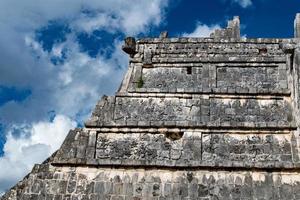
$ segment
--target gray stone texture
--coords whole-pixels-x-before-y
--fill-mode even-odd
[[[144,82],[143,87],[138,88],[133,80],[128,91],[132,92],[141,92],[162,93],[160,92],[169,93],[210,93],[233,94],[237,93],[244,94],[289,94],[286,65],[280,64],[270,65],[254,64],[226,65],[218,65],[204,64],[196,66],[195,65],[189,66],[182,65],[174,67],[164,66],[152,68],[144,68],[140,76],[142,76]]]
[[[220,133],[203,132],[181,132],[178,130],[174,132],[130,133],[131,134],[99,132],[97,135],[97,140],[93,139],[94,144],[90,147],[87,145],[83,147],[77,143],[87,136],[86,132],[77,132],[76,138],[70,136],[74,136],[74,131],[71,131],[65,142],[54,157],[52,163],[58,164],[62,164],[66,163],[82,165],[95,165],[136,166],[150,166],[173,167],[210,167],[217,166],[221,167],[268,168],[272,169],[277,168],[292,168],[298,166],[298,161],[295,157],[292,144],[296,140],[288,134],[282,132],[263,134],[265,133],[247,134],[218,132]]]
[[[167,32],[162,32],[160,37],[136,39],[132,37],[127,37],[122,48],[130,57],[129,68],[115,96],[102,96],[84,127],[71,130],[59,150],[43,163],[35,166],[30,174],[7,192],[1,199],[6,200],[27,199],[60,200],[64,199],[119,200],[165,200],[169,199],[200,200],[213,200],[217,199],[232,200],[296,200],[300,199],[300,161],[299,157],[300,133],[300,103],[299,92],[300,84],[299,13],[295,20],[295,39],[240,38],[240,22],[238,16],[228,22],[227,28],[214,31],[210,38],[168,38]]]
[[[235,199],[250,200],[272,199],[281,200],[298,200],[300,197],[300,190],[299,173],[293,172],[289,173],[283,172],[267,172],[237,171],[233,172],[218,170],[189,170],[177,171],[165,169],[126,169],[75,167],[53,167],[48,163],[35,166],[32,172],[6,194],[2,198],[3,200],[20,199],[52,200],[57,199],[63,200],[68,199],[72,200],[76,199],[111,200],[120,199],[124,200],[129,199],[140,200],[149,199],[154,200],[167,199],[165,200],[184,199],[216,199],[237,200]]]
[[[109,101],[105,99],[97,106],[92,119],[86,123],[94,127],[103,125],[110,126],[128,126],[155,127],[166,126],[188,127],[192,126],[197,127],[254,127],[260,128],[275,127],[280,129],[285,128],[291,128],[295,127],[291,106],[289,102],[283,99],[260,99],[252,98],[248,99],[230,98],[211,98],[207,99],[202,97],[192,98],[179,98],[173,97],[169,98],[147,97],[149,98],[139,97],[111,97]],[[105,108],[100,106],[105,104]],[[107,111],[111,112],[109,115]]]

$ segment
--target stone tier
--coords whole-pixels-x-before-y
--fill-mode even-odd
[[[32,172],[1,198],[4,200],[16,199],[29,200],[80,200],[107,200],[170,200],[189,199],[212,200],[219,199],[234,200],[238,199],[249,200],[267,199],[286,200],[296,200],[300,199],[300,176],[298,172],[292,172],[276,171],[272,172],[254,171],[247,171],[199,170],[175,170],[148,168],[129,168],[125,169],[121,168],[94,168],[82,166],[80,167],[70,167],[66,166],[58,167],[45,163],[34,167]]]
[[[216,131],[185,129],[187,130],[173,129],[131,129],[113,129],[99,130],[77,129],[70,132],[61,148],[54,157],[52,164],[68,165],[109,166],[147,167],[170,167],[190,169],[199,167],[204,168],[210,167],[215,168],[236,168],[251,169],[255,168],[264,169],[300,169],[296,132],[286,131],[223,131],[214,130]]]
[[[155,65],[151,67],[142,67],[135,65],[129,84],[128,91],[130,93],[138,92],[139,93],[188,93],[199,94],[203,93],[210,94],[248,94],[255,95],[259,94],[272,95],[284,95],[289,96],[290,92],[290,89],[288,85],[288,69],[286,69],[286,64],[272,63],[252,63],[236,64],[232,63],[226,64],[222,63],[218,64],[193,64],[189,64],[159,65]]]
[[[285,55],[283,44],[287,42],[293,45],[295,41],[291,40],[269,40],[259,39],[253,40],[249,39],[241,40],[225,40],[189,38],[183,38],[169,39],[154,39],[138,40],[135,49],[135,54],[131,61],[134,63],[142,63],[146,65],[149,65],[157,63],[164,63],[209,62],[256,62],[254,61],[261,62],[283,62]]]
[[[276,128],[281,129],[288,128],[292,129],[296,127],[291,106],[289,102],[283,98],[279,99],[251,99],[221,98],[211,98],[203,96],[199,98],[181,98],[135,97],[104,97],[97,105],[91,118],[86,123],[87,127],[115,126],[142,127],[215,127],[224,128],[228,127],[235,128]]]

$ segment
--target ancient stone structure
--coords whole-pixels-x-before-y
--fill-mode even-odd
[[[239,21],[238,16],[229,22],[227,29],[217,30],[208,38],[169,38],[164,31],[159,38],[148,38],[142,39],[126,38],[123,49],[131,58],[128,71],[116,95],[111,97],[105,96],[98,102],[90,119],[85,123],[85,127],[71,130],[60,149],[44,163],[36,165],[30,174],[4,195],[3,200],[28,199],[50,200],[71,199],[115,200],[140,199],[162,200],[169,199],[231,200],[235,199],[252,200],[264,200],[271,199],[300,200],[300,147],[299,125],[300,90],[299,86],[300,64],[300,14],[295,19],[295,38],[287,39],[250,39],[240,38]]]

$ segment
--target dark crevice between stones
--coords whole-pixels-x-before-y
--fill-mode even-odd
[[[300,167],[295,166],[287,168],[278,167],[274,167],[270,168],[264,167],[258,168],[260,167],[240,167],[228,166],[230,167],[222,166],[175,166],[147,165],[135,165],[113,164],[101,164],[103,165],[95,164],[87,164],[65,163],[51,163],[52,166],[59,167],[80,167],[95,168],[100,169],[98,168],[120,169],[124,169],[128,170],[133,169],[158,170],[157,169],[163,170],[174,171],[207,171],[222,171],[235,172],[239,171],[256,172],[264,172],[268,173],[281,172],[287,172],[291,173],[295,172],[299,173],[300,171]]]
[[[192,67],[187,67],[187,74],[190,75],[192,74]]]
[[[263,97],[267,96],[269,98],[267,99],[282,100],[283,98],[284,97],[290,97],[291,93],[292,92],[276,93],[278,92],[262,93],[257,92],[253,93],[247,92],[248,93],[239,92],[241,93],[236,93],[214,92],[210,91],[204,92],[191,92],[189,91],[172,93],[166,92],[160,92],[146,91],[148,92],[140,91],[137,91],[133,92],[127,92],[129,93],[148,94],[180,94],[199,95],[212,95],[214,99],[215,98],[222,98],[222,96],[232,96],[231,99],[266,99],[261,97],[263,96]],[[121,94],[123,95],[117,94],[116,97],[132,97],[134,96],[127,95]],[[189,99],[193,97],[190,96],[184,97],[176,96],[175,98]],[[154,96],[149,96],[149,98],[153,97]],[[142,97],[145,98],[146,96]],[[138,97],[140,96],[135,96]]]
[[[169,139],[175,141],[173,140],[178,140],[182,138],[184,133],[182,132],[168,132],[164,133],[165,137]]]
[[[278,132],[283,131],[292,131],[297,130],[297,127],[293,126],[279,127],[256,127],[244,126],[228,127],[220,125],[221,126],[208,126],[198,125],[194,125],[193,128],[195,129],[199,129],[203,128],[203,129],[211,131],[212,130],[225,130],[222,132],[227,132],[232,130],[245,131],[255,131],[259,133],[261,131],[268,131],[272,132],[274,131]],[[131,128],[129,129],[138,128],[142,129],[153,128],[157,128],[180,129],[180,128],[185,129],[190,126],[176,126],[172,125],[168,126],[168,125],[163,126],[157,125],[146,125],[142,126],[132,125],[126,125],[122,126],[118,126],[117,128]],[[102,128],[116,128],[116,126],[112,125],[107,125],[105,126],[100,127]],[[100,128],[97,126],[86,126],[86,128]],[[285,133],[277,133],[280,134],[287,134]]]
[[[96,132],[96,138],[94,146],[94,153],[93,158],[96,159],[97,157],[96,158],[97,150],[96,152],[97,146],[98,136],[99,132]]]

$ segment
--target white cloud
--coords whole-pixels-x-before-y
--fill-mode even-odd
[[[131,1],[117,0],[112,1],[110,0],[91,0],[87,1],[77,0],[47,0],[43,1],[29,0],[25,1],[11,0],[2,0],[0,3],[1,10],[0,17],[0,23],[8,25],[12,28],[17,28],[23,30],[30,30],[46,24],[49,20],[58,19],[64,19],[69,22],[71,22],[88,31],[97,28],[110,28],[114,30],[118,29],[123,32],[127,33],[131,33],[145,32],[150,25],[157,25],[160,23],[163,16],[164,9],[167,5],[168,1],[164,0],[129,0]],[[87,14],[82,14],[81,10],[88,10]]]
[[[235,3],[238,3],[242,8],[246,8],[252,5],[252,1],[250,0],[231,0]]]
[[[133,0],[129,1],[117,0],[91,0],[87,1],[77,0],[45,0],[41,1],[29,0],[25,1],[13,0],[1,0],[0,5],[1,9],[0,16],[0,28],[1,32],[0,43],[0,85],[29,88],[32,94],[23,102],[9,101],[0,108],[0,123],[4,123],[10,127],[7,131],[7,141],[5,145],[4,156],[0,158],[0,192],[29,172],[32,165],[45,159],[58,148],[68,131],[75,124],[69,119],[75,119],[81,122],[88,117],[97,100],[104,94],[111,94],[116,90],[127,67],[128,61],[128,56],[122,53],[120,37],[110,45],[113,51],[110,57],[99,55],[91,57],[86,53],[81,51],[76,36],[77,32],[83,31],[89,34],[94,30],[101,30],[128,35],[145,32],[152,27],[160,24],[164,15],[164,10],[168,2],[164,0]],[[72,33],[68,33],[66,41],[54,45],[50,52],[44,50],[41,45],[35,38],[35,31],[42,27],[47,26],[48,21],[59,20],[68,24]],[[52,56],[61,57],[65,49],[67,56],[62,64],[54,65],[51,61]],[[57,115],[53,122],[48,122],[48,111],[54,111]],[[18,137],[12,136],[10,132],[13,127],[21,131]]]
[[[28,124],[16,125],[12,126],[8,131],[7,140],[4,147],[4,156],[0,158],[0,192],[1,194],[1,189],[10,187],[24,176],[32,168],[34,163],[39,163],[41,162],[59,148],[63,140],[67,136],[68,130],[76,126],[76,122],[72,120],[65,116],[59,115],[54,118],[53,122],[42,122],[34,123],[29,126]],[[12,133],[19,130],[22,134],[18,137]]]
[[[199,22],[198,22],[194,31],[190,33],[182,33],[183,37],[209,37],[212,32],[216,29],[220,29],[220,26],[218,25],[211,25],[209,26],[205,24],[203,24]]]

